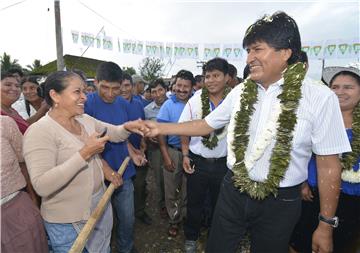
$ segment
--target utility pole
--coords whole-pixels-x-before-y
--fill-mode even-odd
[[[60,5],[60,0],[54,0],[55,20],[56,40],[57,61],[57,70],[64,70],[65,66],[64,64],[63,53],[62,34],[61,28],[61,24]]]

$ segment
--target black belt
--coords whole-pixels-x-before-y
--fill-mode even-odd
[[[198,159],[196,160],[201,160],[201,161],[209,163],[226,162],[227,158],[225,155],[225,157],[215,158],[206,158],[199,155],[195,154],[190,151],[189,154],[191,158],[195,160]]]
[[[181,148],[179,148],[173,145],[169,144],[168,145],[169,147],[176,150],[180,152],[182,152]]]

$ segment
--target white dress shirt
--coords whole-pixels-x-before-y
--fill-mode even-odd
[[[202,141],[203,137],[192,137],[189,144],[189,148],[191,152],[197,155],[207,158],[218,158],[223,157],[227,155],[227,147],[226,134],[224,134],[222,138],[218,140],[218,145],[212,150],[203,145]],[[194,120],[201,119],[202,115],[202,107],[201,98],[202,90],[197,90],[194,94],[188,101],[183,110],[178,122],[182,122]],[[210,108],[211,111],[211,105]],[[226,129],[223,130],[226,131]]]
[[[297,123],[293,135],[293,141],[291,153],[291,161],[282,181],[280,183],[280,187],[287,187],[296,185],[301,183],[307,179],[307,168],[312,152],[318,155],[327,155],[338,154],[351,151],[351,147],[347,137],[337,97],[329,88],[324,85],[315,84],[311,79],[305,79],[301,88],[302,96],[297,113]],[[254,142],[265,126],[268,119],[271,114],[272,105],[279,102],[278,95],[282,92],[283,78],[277,82],[273,84],[266,90],[258,83],[258,100],[254,106],[255,110],[251,119],[249,129],[249,143],[245,155],[253,149]],[[205,119],[208,125],[216,129],[221,127],[229,123],[233,110],[239,111],[239,102],[243,84],[239,84],[227,96],[223,102],[210,114]],[[248,169],[250,178],[255,181],[262,182],[266,179],[269,171],[269,162],[275,142],[275,136],[270,144],[265,150],[262,156],[255,163],[253,167]],[[232,149],[232,145],[228,145],[227,165],[231,170],[236,160]],[[228,143],[232,143],[233,136],[228,136]]]

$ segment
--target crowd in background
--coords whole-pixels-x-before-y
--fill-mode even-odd
[[[23,76],[21,70],[13,69],[1,75],[1,252],[68,252],[86,222],[109,184],[114,183],[116,189],[101,218],[86,244],[85,252],[111,252],[110,242],[115,243],[113,247],[119,252],[137,252],[134,242],[134,219],[151,226],[153,221],[146,209],[148,173],[154,173],[158,212],[162,218],[169,220],[168,235],[176,237],[183,226],[185,237],[184,252],[196,252],[200,230],[204,223],[210,227],[224,177],[229,174],[228,161],[227,125],[208,135],[193,137],[168,134],[146,137],[142,131],[146,120],[164,123],[177,123],[203,119],[223,103],[228,95],[256,72],[256,68],[250,60],[240,78],[234,65],[221,58],[214,58],[205,63],[201,73],[194,76],[189,70],[181,70],[167,83],[161,78],[148,82],[138,75],[128,75],[114,62],[105,62],[98,65],[94,83],[88,83],[82,70],[58,71],[45,76]],[[327,118],[319,128],[340,131],[345,125],[347,138],[352,144],[353,158],[350,170],[358,176],[342,177],[339,201],[336,213],[337,219],[319,216],[321,212],[318,186],[324,182],[317,175],[317,159],[314,151],[306,171],[307,179],[300,185],[302,205],[286,239],[289,252],[312,252],[312,235],[320,222],[334,227],[333,238],[335,252],[351,252],[358,246],[360,234],[360,198],[359,157],[359,132],[360,70],[355,67],[327,67],[323,73],[324,87],[313,89],[331,90],[338,96],[328,100],[330,113],[322,110],[321,114],[336,114],[337,109],[344,121]],[[266,56],[261,56],[261,50],[270,50],[276,47],[265,39],[250,41],[248,47],[259,53],[258,61],[266,67]],[[116,173],[127,156],[132,158],[123,175]],[[308,64],[305,53],[296,61]],[[252,49],[259,41],[267,45]],[[349,152],[346,142],[343,146],[344,154]],[[329,154],[343,153],[333,149]],[[262,96],[272,92],[269,87]],[[304,114],[305,121],[309,115]],[[319,132],[317,138],[324,134]]]

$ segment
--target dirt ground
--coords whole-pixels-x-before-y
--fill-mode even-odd
[[[184,235],[182,227],[180,228],[178,236],[174,238],[167,235],[167,231],[168,227],[168,219],[161,218],[159,210],[157,206],[157,202],[155,188],[155,183],[153,171],[149,169],[148,178],[148,183],[147,187],[148,189],[147,204],[146,211],[153,221],[152,225],[147,225],[136,219],[135,224],[135,246],[139,253],[180,253],[184,252]],[[204,252],[206,241],[207,230],[203,229],[200,237],[198,241],[198,245],[197,252]],[[239,248],[238,252],[245,253],[249,252],[247,249],[241,250]]]

